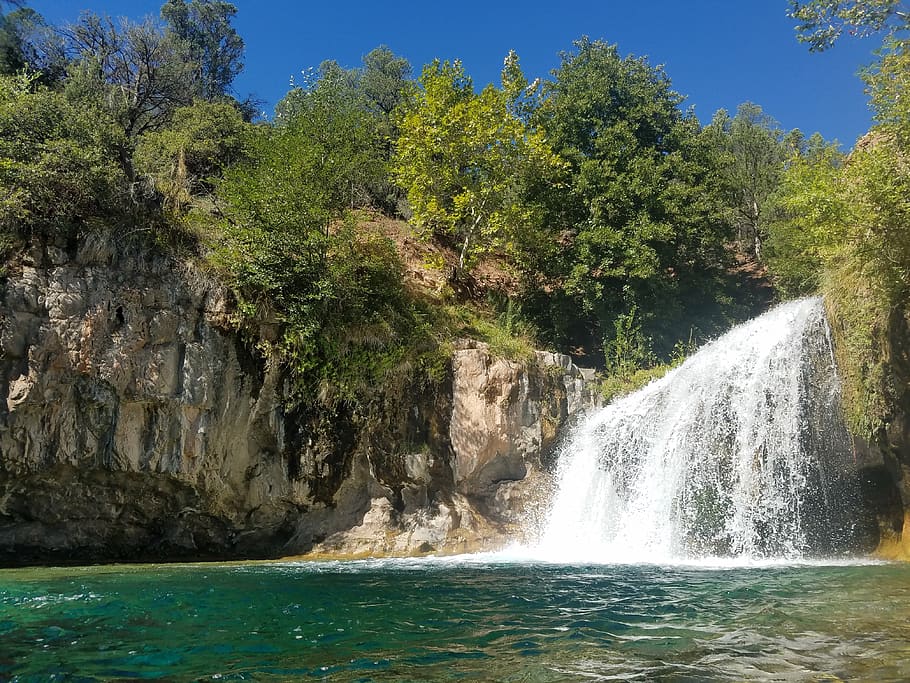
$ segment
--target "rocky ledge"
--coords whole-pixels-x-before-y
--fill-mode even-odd
[[[585,374],[564,355],[538,352],[532,361],[520,363],[494,358],[483,344],[464,341],[453,355],[447,379],[431,392],[414,392],[396,414],[365,421],[338,414],[305,415],[288,408],[281,369],[249,352],[231,329],[228,293],[192,268],[162,256],[124,255],[99,237],[74,248],[36,247],[5,280],[0,299],[0,530],[0,563],[271,557],[307,553],[343,555],[449,553],[495,548],[527,529],[548,489],[547,459],[567,421],[594,402]]]

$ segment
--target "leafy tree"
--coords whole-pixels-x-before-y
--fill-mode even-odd
[[[393,111],[405,101],[410,93],[412,82],[412,68],[407,59],[397,56],[387,46],[378,46],[363,57],[363,66],[360,71],[358,86],[363,93],[369,108],[386,119],[390,119]]]
[[[315,74],[307,74],[303,84],[292,89],[276,107],[276,122],[278,126],[310,136],[311,142],[325,152],[317,183],[331,194],[333,206],[337,208],[356,208],[370,203],[371,199],[381,192],[378,188],[387,182],[386,162],[383,156],[383,141],[376,119],[365,106],[362,93],[357,86],[357,73],[343,69],[332,60],[323,63]]]
[[[46,85],[55,85],[65,77],[66,61],[63,45],[58,34],[48,25],[40,14],[22,3],[13,4],[16,9],[6,14],[0,13],[0,74],[15,74],[27,69],[39,73],[38,81]]]
[[[879,61],[863,71],[862,75],[870,95],[870,103],[875,113],[877,121],[892,130],[899,140],[906,148],[910,148],[910,79],[910,44],[905,42],[889,41],[880,55]]]
[[[333,61],[324,61],[318,69],[305,71],[301,80],[275,108],[275,122],[282,126],[300,116],[308,116],[307,111],[313,107],[334,109],[341,113],[337,118],[354,124],[357,132],[349,138],[358,140],[361,161],[358,174],[350,177],[348,190],[350,207],[370,205],[390,213],[396,210],[401,193],[391,182],[387,168],[393,145],[398,133],[391,113],[403,99],[411,86],[407,78],[411,68],[404,58],[397,57],[386,48],[380,47],[365,55],[363,68],[345,69]]]
[[[773,208],[772,197],[778,185],[789,150],[801,145],[798,132],[786,138],[776,122],[757,105],[747,102],[738,107],[736,115],[732,118],[723,110],[716,113],[707,133],[712,136],[724,156],[722,180],[740,237],[757,259],[762,260],[762,247]]]
[[[243,67],[244,42],[230,23],[238,11],[232,3],[219,0],[168,0],[161,8],[161,14],[166,23],[168,35],[178,43],[186,57],[196,68],[195,77],[198,97],[210,101],[215,101],[228,93],[234,80]]]
[[[804,150],[793,155],[781,175],[781,182],[775,193],[774,201],[781,211],[769,225],[767,263],[778,289],[787,295],[803,295],[817,291],[821,283],[822,271],[836,256],[846,239],[845,229],[849,221],[850,206],[842,184],[843,155],[838,152],[836,144],[827,144],[817,135]]]
[[[223,181],[218,184],[218,195],[226,205],[224,210],[229,219],[225,249],[233,276],[249,301],[260,295],[291,320],[317,322],[323,317],[305,312],[322,299],[319,284],[326,270],[331,226],[355,203],[357,183],[370,174],[377,159],[372,151],[373,132],[362,124],[366,113],[346,96],[344,86],[336,77],[337,73],[326,67],[326,76],[308,89],[296,88],[277,106],[279,125],[253,127],[247,132],[243,159],[226,170]]]
[[[70,102],[61,94],[37,85],[35,75],[0,76],[0,219],[0,233],[22,237],[33,235],[75,235],[94,219],[114,219],[123,214],[127,198],[126,180],[116,161],[117,131],[114,124]]]
[[[808,43],[810,51],[822,51],[830,48],[845,31],[852,35],[866,36],[874,32],[885,31],[892,36],[905,32],[910,24],[910,16],[902,0],[810,0],[803,2],[796,0],[789,0],[789,16],[797,20],[797,37],[800,42]]]
[[[227,169],[216,188],[226,222],[215,258],[225,270],[239,297],[244,320],[252,326],[264,320],[278,320],[282,331],[274,346],[294,374],[298,388],[317,390],[327,400],[354,400],[364,385],[382,382],[383,373],[396,364],[410,336],[418,329],[402,286],[401,267],[393,246],[386,238],[357,231],[349,219],[353,188],[371,173],[377,159],[372,142],[373,129],[363,125],[366,110],[352,104],[331,68],[325,67],[326,77],[309,89],[293,90],[282,104],[280,124],[246,128],[243,159]]]
[[[213,178],[221,174],[224,169],[241,158],[244,124],[241,114],[235,106],[227,103],[212,103],[199,100],[190,106],[175,110],[171,123],[166,129],[149,132],[140,138],[135,154],[135,165],[138,171],[152,177],[171,209],[179,211],[194,195],[211,191]]]
[[[498,248],[511,248],[519,232],[532,221],[534,208],[522,195],[521,179],[528,174],[551,178],[560,172],[562,164],[549,148],[541,134],[530,130],[510,109],[509,94],[490,85],[477,94],[459,61],[442,63],[437,60],[425,67],[419,80],[421,88],[405,108],[399,125],[401,131],[393,164],[393,175],[406,191],[416,224],[426,232],[454,235],[460,241],[458,273],[470,266],[479,254]]]
[[[696,283],[718,270],[724,261],[723,245],[728,233],[717,188],[715,150],[702,135],[696,118],[679,110],[682,100],[661,68],[650,66],[645,59],[620,56],[616,46],[584,38],[575,43],[575,51],[564,53],[552,80],[544,84],[542,104],[532,118],[571,166],[570,191],[550,198],[547,219],[554,247],[540,253],[534,265],[545,277],[539,288],[547,291],[551,314],[575,309],[577,326],[569,319],[557,324],[573,326],[564,336],[577,338],[610,336],[615,318],[637,308],[644,335],[655,337],[662,346],[673,346],[677,317],[705,296]]]

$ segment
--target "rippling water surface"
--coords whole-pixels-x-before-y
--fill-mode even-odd
[[[816,565],[712,568],[635,565],[573,566],[471,559],[262,564],[141,566],[0,570],[0,680],[107,680],[111,679],[401,681],[447,680],[494,681],[635,680],[662,681],[831,680],[910,681],[910,567],[903,565]]]

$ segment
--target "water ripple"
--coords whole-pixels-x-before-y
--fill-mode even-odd
[[[847,680],[905,681],[910,678],[910,624],[905,613],[910,591],[910,568],[901,565],[744,567],[708,570],[691,567],[601,566],[419,560],[336,563],[199,566],[0,571],[0,680],[80,680],[135,679],[388,681],[413,680],[564,681],[568,680],[727,681],[760,680],[800,681]]]

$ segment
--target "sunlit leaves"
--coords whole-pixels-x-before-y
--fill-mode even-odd
[[[798,21],[796,29],[798,41],[808,43],[810,51],[822,51],[830,48],[844,32],[856,36],[865,36],[875,32],[885,30],[893,35],[905,31],[908,27],[908,15],[901,0],[809,0],[805,2],[790,0],[789,15]]]
[[[523,183],[528,175],[557,178],[564,165],[552,152],[541,134],[528,128],[512,108],[516,95],[525,89],[515,63],[509,71],[503,90],[490,85],[476,94],[460,62],[436,62],[425,67],[419,81],[421,88],[403,111],[399,124],[401,130],[393,163],[393,175],[406,190],[415,223],[427,233],[454,234],[460,242],[460,268],[468,267],[480,253],[495,249],[510,249],[518,233],[530,223],[535,207],[526,195]]]

